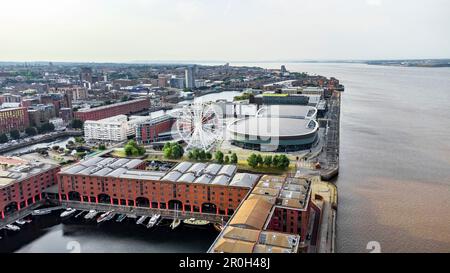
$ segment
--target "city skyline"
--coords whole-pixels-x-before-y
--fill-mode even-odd
[[[250,0],[243,3],[234,0],[214,1],[195,0],[191,1],[132,0],[128,1],[116,0],[108,1],[102,0],[86,1],[82,0],[42,1],[20,0],[1,4],[5,12],[0,19],[0,28],[5,42],[0,45],[0,61],[111,62],[148,62],[227,61],[232,62],[249,61],[354,60],[394,59],[437,59],[450,57],[450,42],[447,37],[450,21],[448,14],[450,3],[442,0],[427,1],[426,7],[421,0],[412,1],[362,0],[338,1],[325,0],[319,1],[266,0],[262,1]]]

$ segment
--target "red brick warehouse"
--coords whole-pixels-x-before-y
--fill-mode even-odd
[[[79,119],[83,121],[90,120],[94,120],[94,121],[118,115],[125,115],[139,112],[148,110],[150,107],[150,100],[147,98],[143,99],[140,99],[113,104],[89,109],[81,109],[74,113],[75,119]]]

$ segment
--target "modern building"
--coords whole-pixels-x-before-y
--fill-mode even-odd
[[[170,87],[174,88],[181,89],[185,88],[185,79],[181,78],[172,78],[169,80],[170,86]]]
[[[9,108],[0,110],[0,133],[8,133],[13,130],[17,130],[21,131],[26,129],[29,125],[29,118],[28,114],[27,109],[23,107],[17,108]]]
[[[84,126],[84,134],[86,141],[99,140],[104,141],[119,142],[127,140],[128,124],[128,119],[126,115],[119,115],[108,118],[95,121],[96,120],[89,120],[85,121]]]
[[[176,120],[173,116],[166,114],[153,118],[145,122],[139,123],[136,126],[136,141],[140,144],[149,144],[155,142],[168,140],[172,139],[172,127]]]
[[[237,168],[233,165],[226,165],[199,163],[183,162],[166,172],[145,170],[147,162],[136,159],[122,159],[94,157],[62,170],[59,174],[59,187],[60,199],[81,202],[103,203],[133,207],[141,207],[176,210],[226,216],[232,215],[241,202],[259,179],[259,175],[249,174],[236,175]]]
[[[68,122],[72,120],[73,118],[73,110],[70,108],[61,108],[58,116],[64,120],[64,122]]]
[[[150,107],[150,101],[147,97],[143,99],[140,99],[123,102],[113,104],[109,105],[92,108],[86,109],[81,109],[74,113],[74,117],[83,121],[90,120],[94,120],[94,121],[111,117],[119,115],[126,115],[139,112],[148,110]]]
[[[311,209],[311,181],[305,178],[301,178],[272,176],[265,175],[259,181],[249,194],[247,198],[240,206],[211,246],[208,252],[213,253],[294,253],[305,251],[304,247],[308,231],[309,217]]]
[[[196,87],[195,84],[195,80],[194,69],[196,69],[192,66],[188,66],[185,70],[185,84],[186,88],[192,89]]]
[[[48,188],[57,184],[57,174],[60,170],[59,166],[41,162],[29,162],[20,158],[10,157],[6,157],[0,156],[0,219],[3,219],[28,206],[42,199],[42,192]]]
[[[317,142],[319,126],[316,120],[287,117],[248,117],[250,118],[239,119],[231,123],[228,129],[230,134],[231,142],[233,145],[247,149],[262,151],[283,152],[295,151],[309,149]]]

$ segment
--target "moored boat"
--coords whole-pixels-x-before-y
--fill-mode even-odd
[[[77,210],[72,208],[68,208],[60,214],[60,217],[63,218],[68,217],[75,213]]]
[[[116,222],[120,222],[119,223],[121,222],[127,217],[126,214],[120,214],[116,220]]]
[[[12,231],[19,231],[20,229],[21,228],[17,226],[12,224],[9,224],[5,226],[6,229]]]
[[[161,216],[160,214],[154,214],[149,221],[147,225],[147,228],[150,228],[154,226],[158,221]]]
[[[170,226],[172,229],[172,230],[176,228],[181,224],[181,220],[177,218],[175,218],[171,224]]]
[[[137,220],[136,224],[143,224],[143,223],[148,217],[149,216],[144,216],[146,215],[142,216]]]
[[[209,224],[210,222],[206,220],[198,220],[194,218],[189,218],[191,219],[187,219],[183,220],[183,223],[189,225],[200,226],[204,226]]]

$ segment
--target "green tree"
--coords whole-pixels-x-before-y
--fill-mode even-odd
[[[12,130],[10,133],[10,137],[13,139],[19,139],[20,137],[20,133],[19,131],[15,129],[16,130]]]
[[[290,163],[290,161],[286,155],[280,155],[280,162],[278,163],[278,167],[282,169],[285,169],[289,167]]]
[[[175,159],[179,159],[183,156],[184,152],[184,150],[180,144],[178,143],[174,143],[176,144],[172,145],[172,157]]]
[[[257,164],[260,166],[262,166],[264,162],[262,157],[261,154],[258,154],[257,157]]]
[[[188,158],[189,160],[193,160],[194,158],[194,156],[191,150],[190,152],[189,150],[188,154]]]
[[[236,154],[237,153],[233,153],[231,156],[230,161],[231,164],[237,164],[238,162],[238,158]]]
[[[202,161],[206,160],[206,152],[204,150],[200,150],[199,155],[199,160]]]
[[[280,160],[278,155],[274,155],[272,159],[272,166],[277,167],[279,167],[279,164]]]
[[[199,149],[196,148],[192,150],[193,155],[193,159],[197,161],[199,160]]]
[[[206,158],[207,160],[211,160],[212,159],[212,155],[211,152],[207,151],[209,152],[206,152]]]
[[[98,147],[98,149],[102,151],[105,150],[106,150],[106,148],[105,144],[100,144]]]
[[[272,164],[272,156],[270,155],[268,155],[264,157],[264,165],[267,165],[265,166],[270,167]]]
[[[252,154],[247,158],[247,162],[250,167],[255,168],[256,168],[258,164],[257,155],[253,153],[254,154]]]
[[[3,133],[4,134],[0,134],[0,143],[5,143],[9,141],[8,137],[7,135]]]
[[[139,156],[145,154],[145,149],[143,146],[139,146],[134,140],[131,140],[125,145],[124,150],[126,155],[129,156]]]
[[[25,133],[29,136],[35,136],[37,133],[37,129],[34,127],[29,127],[25,129]]]
[[[216,163],[222,164],[224,160],[224,154],[220,151],[216,151],[215,156],[215,160],[218,162]]]
[[[224,164],[229,164],[230,160],[230,159],[228,155],[225,155],[224,160]]]
[[[83,124],[84,124],[82,120],[78,119],[73,119],[71,123],[71,127],[77,129],[81,129],[83,128]]]

